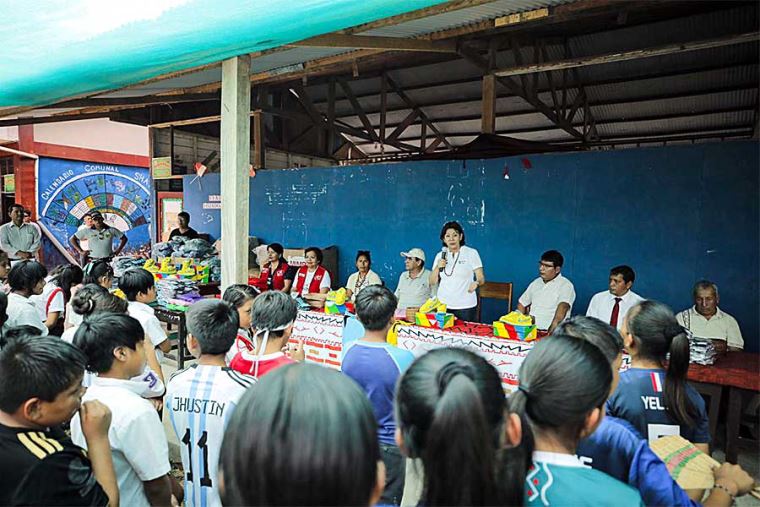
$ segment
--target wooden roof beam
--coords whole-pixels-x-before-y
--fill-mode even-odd
[[[365,49],[380,49],[391,51],[432,52],[451,53],[456,53],[456,45],[454,41],[436,41],[421,39],[356,35],[329,34],[315,37],[291,44],[290,47],[323,47]]]
[[[760,32],[750,32],[748,33],[740,34],[693,42],[655,47],[593,56],[571,58],[550,62],[535,63],[494,70],[494,74],[500,77],[521,76],[541,72],[553,71],[634,60],[714,48],[760,41]]]

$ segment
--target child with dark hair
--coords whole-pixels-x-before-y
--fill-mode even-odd
[[[615,505],[620,506],[643,505],[639,493],[629,486],[597,470],[586,467],[576,456],[577,444],[596,430],[604,416],[604,405],[612,386],[613,377],[609,362],[596,346],[583,340],[563,335],[554,335],[535,344],[519,369],[519,388],[510,396],[510,408],[526,419],[521,450],[533,458],[525,478],[526,504],[547,505],[569,503],[576,505]]]
[[[41,294],[44,288],[47,269],[40,263],[30,260],[24,260],[14,265],[8,276],[8,280],[11,291],[8,297],[8,306],[7,310],[8,318],[4,325],[4,329],[24,325],[29,325],[39,328],[42,335],[48,335],[48,329],[40,318],[36,305],[29,297]]]
[[[184,472],[185,505],[192,506],[220,505],[217,466],[225,427],[241,396],[255,382],[255,378],[235,372],[225,364],[225,353],[231,346],[239,326],[238,312],[227,302],[215,300],[201,300],[192,305],[186,314],[188,334],[187,347],[198,362],[172,375],[167,388],[166,407],[175,433],[181,444],[181,454]]]
[[[255,331],[253,338],[254,351],[243,350],[237,353],[230,363],[230,367],[239,372],[260,377],[277,368],[298,361],[303,361],[305,357],[302,340],[298,345],[296,349],[287,355],[282,351],[287,347],[297,313],[297,305],[292,297],[278,291],[267,291],[256,298],[253,304],[251,316],[251,323]]]
[[[123,291],[129,303],[128,314],[139,321],[143,328],[146,335],[155,348],[155,353],[160,363],[164,353],[171,351],[171,345],[165,332],[156,316],[153,308],[148,305],[156,300],[156,290],[154,276],[145,269],[137,268],[125,271],[119,279],[119,289]]]
[[[268,374],[246,392],[234,413],[227,429],[222,447],[219,475],[224,483],[221,493],[224,505],[275,506],[373,506],[382,492],[384,476],[377,440],[377,430],[371,406],[366,396],[354,382],[337,372],[315,365],[299,364],[286,366]]]
[[[7,279],[9,272],[11,268],[11,264],[7,254],[4,250],[0,250],[0,291],[6,293],[6,294],[11,291],[7,283]]]
[[[109,290],[112,288],[114,273],[109,261],[105,260],[95,260],[86,265],[83,270],[83,284],[90,284],[92,283],[100,285]]]
[[[85,359],[81,351],[55,337],[18,336],[0,352],[0,431],[0,505],[119,505],[119,493],[107,435],[111,418],[109,408],[97,401],[82,402],[83,389],[81,382]],[[90,452],[86,454],[68,438],[60,428],[61,424],[67,422],[77,411],[82,422],[83,437]]]
[[[364,327],[365,333],[361,339],[351,342],[343,352],[342,371],[358,383],[367,395],[372,405],[378,425],[378,438],[386,471],[386,484],[380,503],[400,505],[404,488],[405,462],[395,441],[396,424],[394,413],[395,388],[399,377],[414,362],[414,356],[408,351],[402,350],[386,342],[387,333],[393,324],[393,318],[397,304],[395,295],[387,287],[373,285],[365,288],[355,296],[357,317]]]
[[[594,433],[579,443],[576,453],[584,463],[638,489],[645,504],[649,506],[698,506],[696,502],[690,499],[686,492],[673,480],[665,464],[649,447],[648,443],[624,420],[606,415]],[[609,362],[613,373],[613,392],[618,382],[620,365],[622,361],[623,341],[618,332],[610,325],[595,318],[576,316],[559,324],[555,332],[587,341],[598,347]],[[737,465],[725,464],[713,470],[717,486],[703,504],[710,506],[729,506],[732,498],[725,491],[739,491],[740,486],[753,480]]]
[[[239,352],[244,350],[253,353],[256,351],[251,337],[251,315],[253,302],[259,293],[255,288],[245,284],[235,284],[228,287],[223,294],[222,300],[232,305],[237,311],[239,319],[239,328],[237,332],[235,341],[227,353],[227,363],[231,362],[235,355]]]
[[[109,291],[112,289],[114,273],[109,261],[105,260],[95,260],[85,265],[83,269],[83,278],[80,284],[72,288],[69,300],[66,306],[64,324],[64,331],[72,327],[78,326],[82,321],[82,315],[72,310],[71,300],[82,286],[91,284],[98,285]]]
[[[127,315],[128,303],[124,300],[112,294],[99,285],[89,284],[78,291],[71,302],[74,310],[79,315],[86,321],[95,315],[105,313]],[[140,375],[130,379],[133,384],[133,390],[145,398],[150,400],[159,410],[162,406],[162,398],[165,392],[164,379],[160,364],[153,350],[152,344],[148,341],[143,341],[142,345],[146,350],[147,365]],[[66,329],[61,338],[65,341],[72,343],[79,326]],[[88,386],[92,384],[92,372],[85,371],[83,385]]]
[[[169,505],[172,493],[172,479],[167,475],[170,469],[168,454],[168,446],[163,426],[154,407],[137,392],[135,384],[131,379],[142,374],[146,365],[146,353],[143,344],[144,334],[140,322],[126,315],[104,313],[92,316],[81,324],[74,337],[74,344],[83,351],[87,361],[86,366],[89,371],[97,373],[84,396],[84,400],[98,400],[109,407],[112,413],[112,423],[108,434],[121,496],[121,504],[132,506]],[[71,425],[73,442],[86,448],[87,444],[84,437],[80,418],[74,416]]]
[[[483,358],[466,350],[454,348],[440,348],[427,353],[416,360],[402,376],[397,387],[396,400],[397,442],[406,456],[420,460],[423,469],[417,472],[425,476],[421,499],[417,503],[405,491],[404,505],[441,506],[522,505],[525,459],[508,460],[509,448],[520,443],[520,421],[518,417],[508,414],[501,380],[497,371]]]
[[[632,368],[620,375],[620,382],[607,404],[607,411],[610,415],[624,419],[631,423],[641,435],[651,442],[662,436],[679,434],[705,452],[709,454],[710,432],[704,401],[694,388],[687,384],[686,377],[689,364],[689,341],[684,328],[679,325],[672,311],[662,303],[650,300],[639,303],[630,309],[626,317],[622,330],[625,346],[632,358]],[[666,368],[665,361],[669,353],[669,360]]]
[[[64,314],[67,304],[71,297],[71,288],[82,283],[83,277],[83,270],[77,265],[58,265],[50,274],[40,295],[35,295],[30,298],[36,305],[41,318],[51,333],[60,336],[63,331]]]

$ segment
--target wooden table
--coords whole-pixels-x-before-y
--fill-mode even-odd
[[[737,463],[739,446],[752,445],[756,451],[760,444],[757,440],[740,437],[739,432],[742,410],[742,401],[754,394],[760,393],[760,355],[746,352],[730,352],[718,358],[715,364],[710,366],[691,364],[688,373],[689,381],[696,383],[695,387],[700,391],[710,396],[708,415],[713,435],[717,420],[721,396],[723,388],[727,388],[729,397],[726,425],[726,462]]]
[[[159,321],[172,325],[177,325],[178,331],[178,340],[175,358],[173,351],[166,354],[170,358],[176,360],[178,364],[178,369],[183,369],[185,361],[192,358],[186,347],[186,337],[187,333],[185,317],[185,312],[173,310],[158,305],[154,309],[155,315]]]

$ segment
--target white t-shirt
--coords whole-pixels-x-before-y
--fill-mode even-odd
[[[439,281],[437,295],[438,299],[447,305],[448,309],[465,309],[477,306],[477,292],[468,292],[468,288],[475,279],[474,270],[483,267],[478,251],[467,246],[462,246],[458,254],[447,253],[447,267],[439,272]],[[439,252],[436,256],[433,263],[433,269],[436,269],[443,253]]]
[[[112,414],[108,437],[112,453],[114,467],[119,488],[121,505],[133,507],[148,507],[150,504],[144,490],[143,482],[154,480],[167,474],[170,470],[167,440],[162,423],[154,406],[130,388],[133,384],[129,381],[97,377],[93,377],[92,384],[85,393],[82,401],[97,400],[108,406]],[[87,444],[82,431],[78,413],[71,421],[71,437],[75,444],[87,449]]]
[[[586,315],[590,317],[594,317],[606,323],[610,323],[612,311],[614,307],[616,297],[608,290],[595,294],[592,298],[589,304]],[[619,331],[622,327],[624,319],[628,311],[635,305],[645,299],[630,290],[620,298],[619,309],[617,324],[617,328]]]
[[[309,288],[311,284],[313,278],[316,273],[316,269],[312,272],[307,269],[306,273],[303,287],[300,295],[304,295],[309,293]],[[331,279],[329,271],[325,270],[325,273],[323,277],[319,286],[320,290],[324,288],[330,288],[331,284]],[[295,282],[294,280],[294,287],[296,286],[297,277]]]
[[[346,285],[346,289],[351,290],[352,294],[351,301],[355,301],[355,297],[362,289],[372,285],[382,285],[382,281],[376,273],[370,269],[357,290],[357,283],[359,280],[359,273],[355,272],[350,276]]]
[[[185,475],[184,482],[185,495],[184,502],[187,507],[212,507],[221,506],[217,475],[219,456],[225,429],[240,398],[250,386],[256,382],[255,378],[235,371],[227,367],[194,364],[173,374],[168,383],[165,406],[173,428],[179,442]]]
[[[127,388],[144,398],[153,398],[163,396],[165,389],[165,385],[159,376],[146,364],[142,374],[131,378],[128,382],[132,385]],[[75,326],[64,331],[61,336],[61,339],[69,343],[73,343],[73,338],[79,326]],[[83,386],[88,387],[92,384],[92,379],[97,375],[85,370],[82,383]]]
[[[48,313],[59,312],[59,319],[64,317],[65,305],[63,290],[52,282],[48,281],[45,285],[41,295],[32,295],[29,299],[35,302],[41,319],[44,322],[47,318]]]
[[[38,328],[43,336],[48,335],[48,330],[44,323],[41,319],[35,303],[30,299],[12,292],[7,296],[8,302],[6,311],[8,318],[3,326],[3,330],[6,331],[10,328],[25,325],[29,325]]]
[[[534,316],[537,328],[541,330],[546,330],[550,327],[559,304],[565,302],[571,307],[564,318],[569,318],[571,314],[573,304],[576,296],[573,285],[569,280],[563,277],[560,272],[555,278],[548,282],[544,282],[540,277],[536,278],[519,298],[519,303],[526,307],[530,305],[530,315]]]
[[[139,321],[147,337],[155,347],[167,340],[167,336],[155,314],[155,310],[148,305],[137,301],[130,301],[128,304],[128,314],[132,317]],[[156,349],[156,355],[160,363],[163,357],[163,353],[160,349]]]

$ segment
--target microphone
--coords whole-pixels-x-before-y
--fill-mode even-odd
[[[448,248],[445,245],[441,250],[442,256],[442,260],[446,261],[447,259]],[[439,271],[442,271],[443,269],[444,268],[439,268]]]

